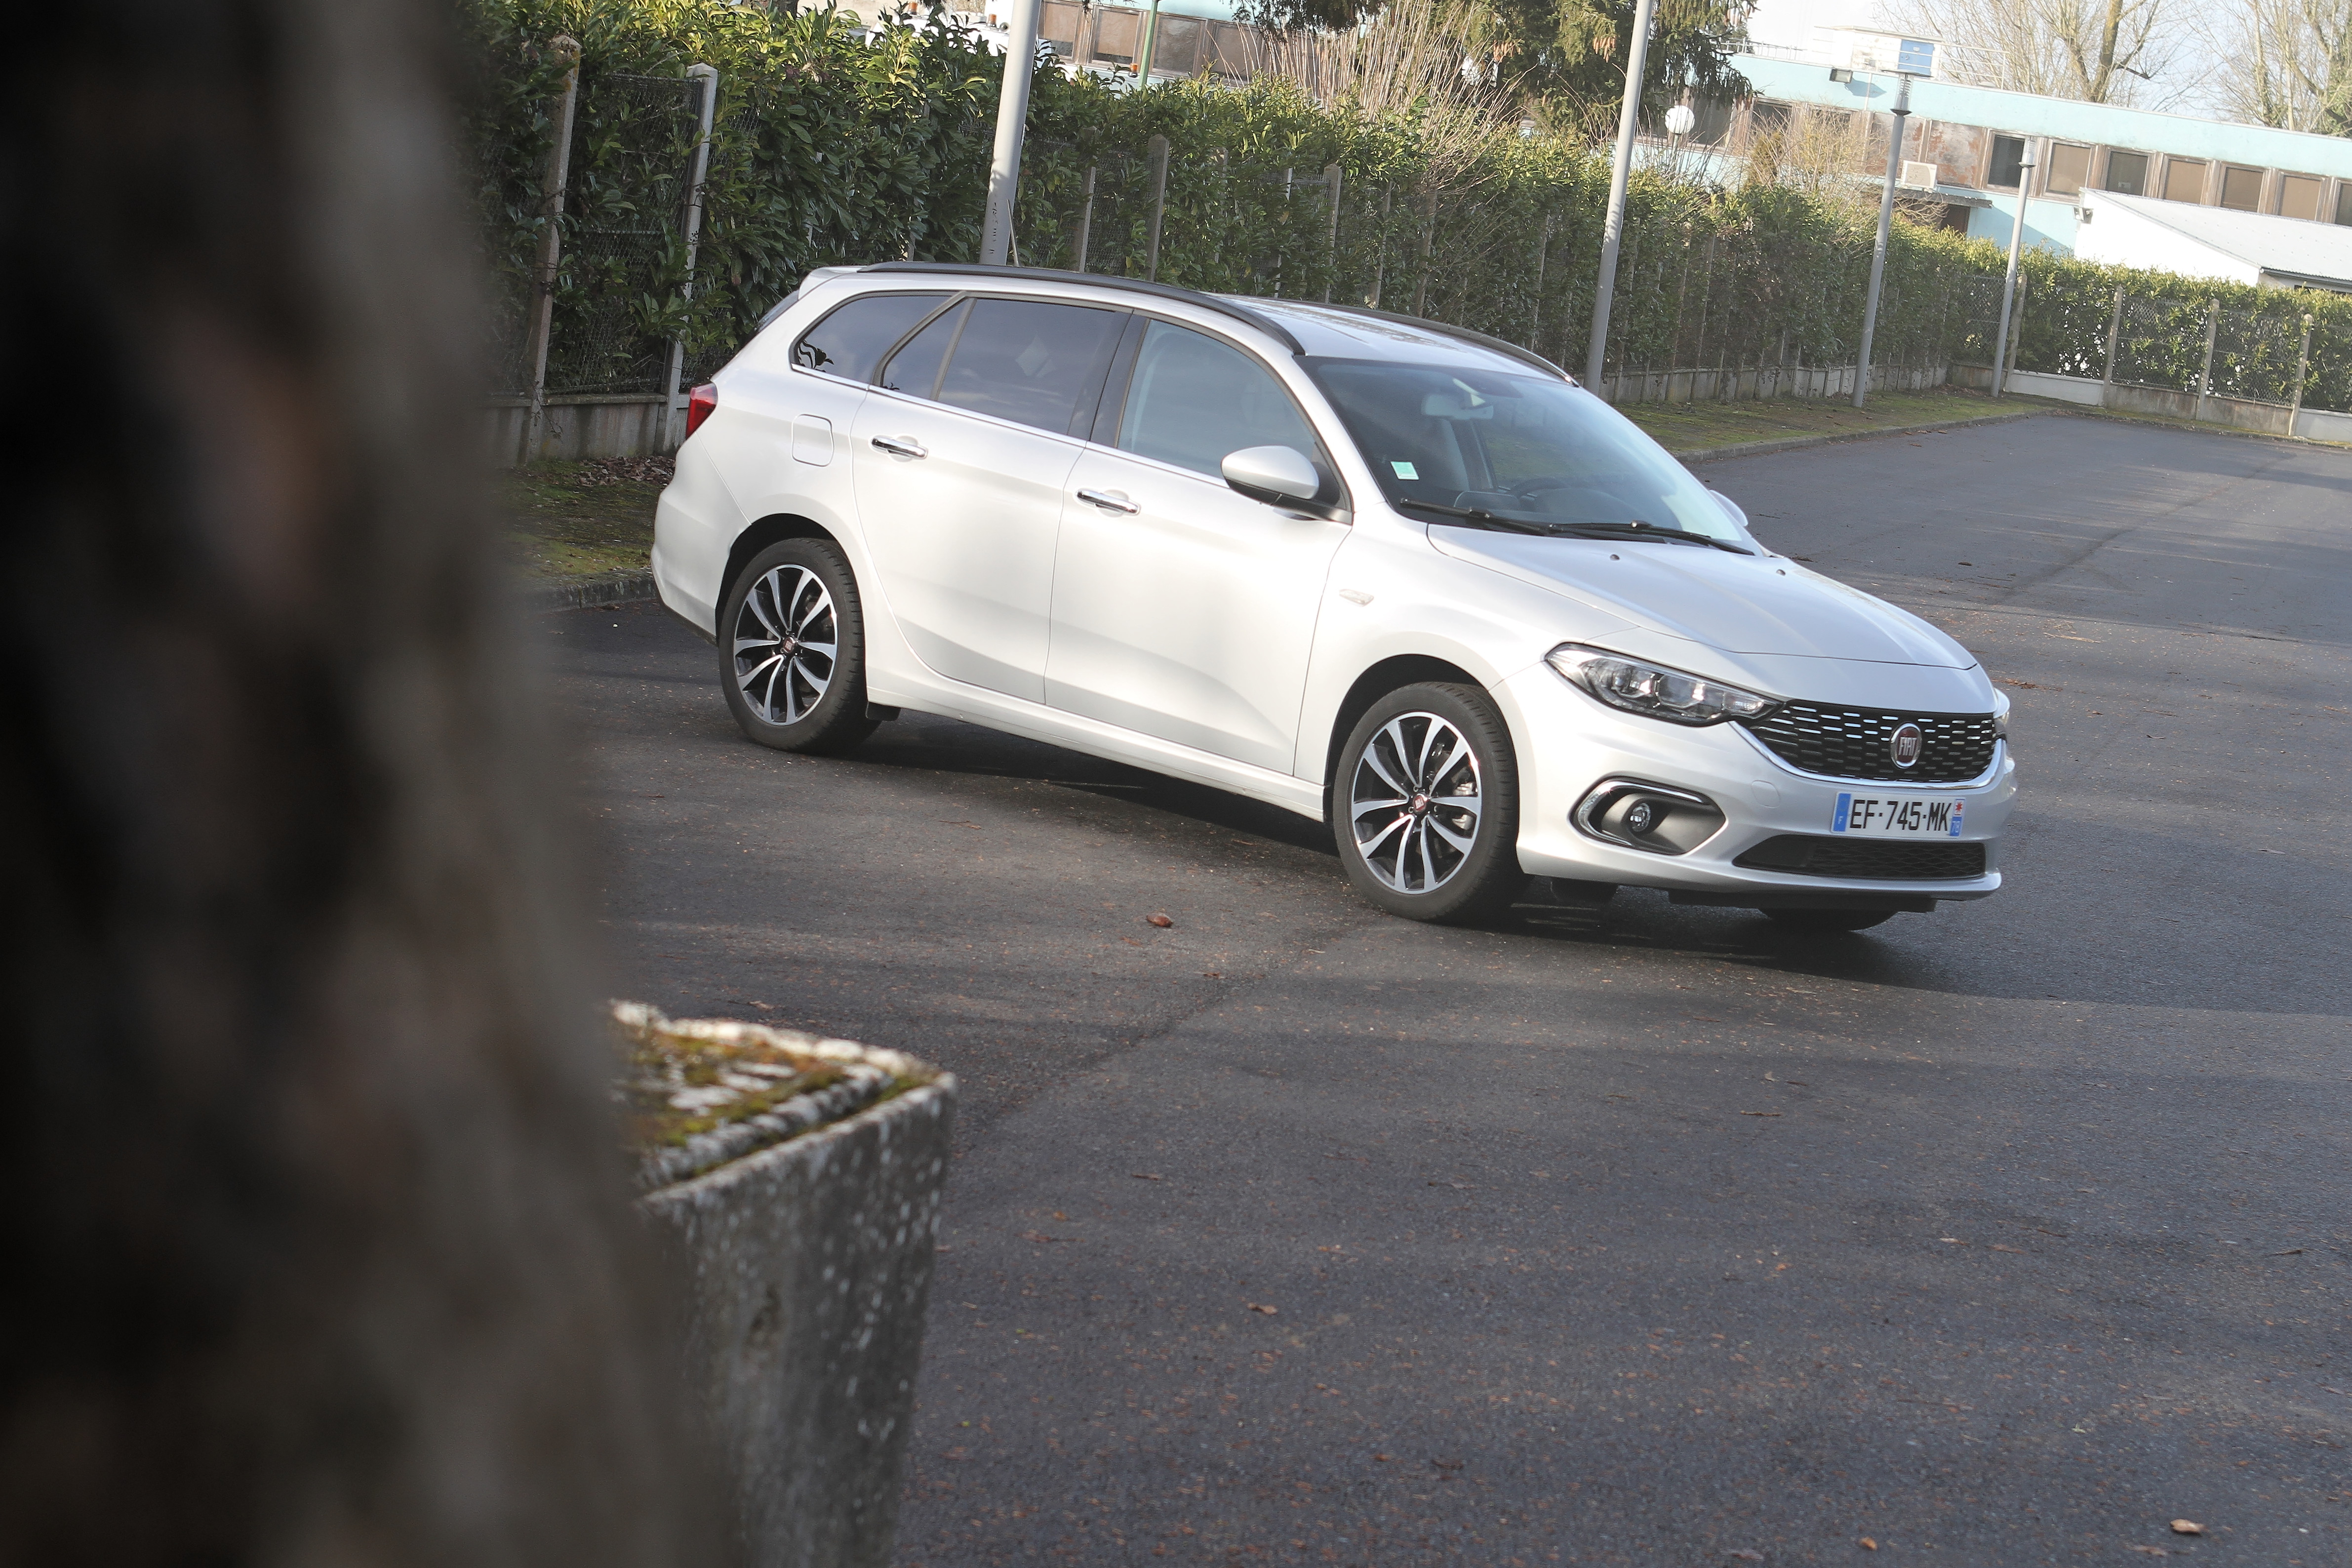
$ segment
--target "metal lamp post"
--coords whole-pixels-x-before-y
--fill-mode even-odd
[[[983,265],[1001,266],[1006,262],[1011,247],[1027,108],[1036,54],[1040,0],[1011,0],[1006,54],[988,184],[981,259]]]
[[[1991,395],[1998,397],[2003,394],[2007,371],[2011,318],[2027,212],[2031,179],[2034,165],[2032,146],[2029,142],[2020,166],[2017,192],[2018,205],[2005,273]]]
[[[1907,117],[1912,76],[1902,73],[1892,114],[1894,118],[1885,189],[1879,213],[1857,363],[1853,404],[1858,409],[1864,407],[1870,371],[1875,321],[1878,312],[1884,272],[1890,241],[1891,223]]]
[[[1654,10],[1654,0],[1637,0],[1606,216],[1592,325],[1588,353],[1586,385],[1597,393],[1602,372],[1614,279],[1621,243],[1628,182],[1650,31]]]

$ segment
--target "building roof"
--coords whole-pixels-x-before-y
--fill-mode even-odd
[[[2352,292],[2352,227],[2313,221],[2100,191],[2084,192],[2083,205],[2093,213],[2111,205],[2146,222],[2160,226],[2283,282]]]
[[[1910,110],[1918,117],[2019,134],[2352,179],[2352,139],[1962,85],[1946,80],[1914,79]],[[1732,62],[1763,98],[1848,110],[1886,110],[1892,108],[1898,79],[1893,74],[1854,69],[1849,81],[1832,81],[1830,66],[1742,54]]]

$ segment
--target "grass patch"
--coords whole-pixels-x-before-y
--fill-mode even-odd
[[[2019,400],[1994,400],[1983,394],[1950,387],[1927,391],[1872,395],[1867,409],[1856,410],[1848,399],[1774,399],[1734,402],[1648,403],[1624,405],[1619,410],[1671,451],[1685,453],[1745,443],[1801,437],[1851,436],[1912,428],[2023,411]]]
[[[656,501],[672,471],[669,458],[538,463],[528,468],[507,470],[498,477],[496,493],[510,542],[529,580],[535,585],[575,585],[645,571],[648,567]]]

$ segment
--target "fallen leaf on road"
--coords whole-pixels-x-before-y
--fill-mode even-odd
[[[1763,1552],[1749,1550],[1732,1550],[1725,1555],[1733,1560],[1761,1563],[1765,1560]]]
[[[1457,1470],[1463,1468],[1463,1461],[1458,1460],[1450,1460],[1433,1458],[1432,1462],[1433,1466],[1439,1468],[1448,1470]]]
[[[1147,917],[1147,923],[1157,928],[1166,929],[1171,928],[1175,924],[1171,918],[1163,913],[1156,913]]]
[[[2167,1556],[2170,1554],[2168,1549],[2157,1546],[2142,1545],[2136,1544],[2129,1548],[2134,1552],[2155,1556]]]
[[[1218,979],[1223,979],[1222,972],[1202,972],[1202,978]]]
[[[1392,1456],[1386,1453],[1377,1453],[1372,1457],[1376,1462],[1389,1462],[1392,1460]]]
[[[1782,1116],[1782,1112],[1771,1111],[1746,1110],[1739,1113],[1745,1116],[1769,1118]]]
[[[2270,1254],[2274,1257],[2295,1256],[2304,1255],[2306,1249],[2302,1247],[2297,1247]]]
[[[1959,1238],[1944,1237],[1938,1238],[1940,1242],[1950,1244],[1968,1245]]]
[[[1139,1179],[1150,1181],[1162,1181],[1163,1177],[1156,1173],[1130,1173],[1131,1176],[1135,1179]]]
[[[2170,1528],[2177,1534],[2190,1536],[2200,1536],[2207,1533],[2205,1527],[2196,1521],[2184,1519],[2176,1519],[2171,1521]]]
[[[1866,1536],[1858,1539],[1858,1543],[1862,1548],[1871,1551],[1878,1551],[1878,1546],[1874,1539]]]
[[[1138,939],[1122,935],[1120,940],[1131,945],[1144,946]]]
[[[1990,1250],[2025,1255],[2025,1249],[2017,1248],[2001,1244],[1991,1244]]]
[[[1276,1315],[1278,1308],[1271,1304],[1247,1303],[1249,1310],[1266,1315]]]
[[[1053,1237],[1034,1231],[1023,1232],[1020,1238],[1037,1244],[1055,1243],[1067,1239]]]

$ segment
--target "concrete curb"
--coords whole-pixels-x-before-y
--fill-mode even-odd
[[[1690,463],[1798,449],[1841,442],[1870,439],[1887,436],[2005,423],[2044,415],[2057,410],[2038,406],[2020,411],[1936,420],[1864,431],[1835,432],[1750,442],[1672,453],[1678,460]]]
[[[657,598],[657,592],[650,569],[586,583],[531,587],[526,591],[528,606],[538,612],[551,612],[605,606]]]

